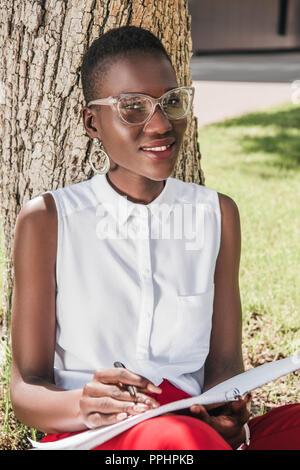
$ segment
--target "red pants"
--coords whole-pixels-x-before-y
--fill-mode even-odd
[[[171,415],[167,416],[161,416],[144,421],[97,447],[93,450],[232,450],[222,437],[210,426],[196,418],[180,415]],[[279,407],[270,411],[264,415],[251,419],[248,424],[250,429],[251,439],[250,445],[246,450],[300,450],[300,404],[293,404]],[[153,395],[162,405],[177,400],[190,397],[187,393],[175,387],[165,380],[160,385],[163,391],[161,395]],[[50,434],[43,438],[42,442],[55,441],[77,433]]]

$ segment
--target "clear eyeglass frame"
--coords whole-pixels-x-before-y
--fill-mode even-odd
[[[160,97],[158,98],[154,98],[149,95],[141,93],[124,93],[114,97],[111,96],[106,98],[98,99],[91,101],[87,104],[87,108],[93,105],[107,105],[112,107],[116,110],[118,114],[120,119],[126,124],[132,126],[145,125],[152,117],[155,111],[157,105],[159,105],[163,113],[169,121],[180,120],[185,118],[188,114],[191,108],[193,101],[195,90],[195,88],[191,86],[182,86],[184,87],[179,87],[169,90]],[[132,98],[133,96],[137,96],[147,97],[152,104],[152,109],[148,117],[144,121],[136,123],[131,123],[125,120],[122,115],[119,108],[121,99],[126,98]],[[189,98],[189,101],[186,112],[178,118],[169,118],[162,105],[164,100],[169,94],[173,93],[179,90],[186,90]]]

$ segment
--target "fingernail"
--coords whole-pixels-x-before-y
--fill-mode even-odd
[[[153,403],[152,402],[152,406],[151,404],[152,408],[156,408],[160,406],[159,404]]]
[[[117,420],[120,421],[126,418],[127,417],[127,413],[123,412],[124,413],[119,413],[117,416]]]
[[[147,405],[142,404],[138,404],[134,406],[133,409],[135,411],[140,412],[145,411],[149,409]]]
[[[160,405],[153,402],[151,401],[153,400],[147,399],[145,402],[147,405],[153,407],[151,408],[156,408]]]

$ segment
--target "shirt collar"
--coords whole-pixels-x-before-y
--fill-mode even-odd
[[[149,204],[141,204],[132,202],[125,196],[119,194],[109,183],[105,174],[97,174],[91,178],[91,185],[100,203],[104,205],[105,209],[116,219],[119,224],[125,224],[130,216],[131,215],[138,217],[144,218],[148,216],[148,209],[150,210],[152,215],[158,219],[160,219],[163,213],[164,220],[168,217],[174,206],[175,193],[174,191],[173,178],[170,177],[165,180],[165,186],[159,195]]]

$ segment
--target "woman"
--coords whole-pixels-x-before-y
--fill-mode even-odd
[[[24,423],[49,433],[45,440],[55,440],[86,429],[111,424],[164,403],[198,394],[243,371],[241,344],[242,319],[238,280],[241,240],[238,208],[231,198],[204,186],[180,181],[170,177],[175,166],[187,123],[187,115],[192,104],[193,88],[179,86],[170,60],[160,41],[149,32],[137,27],[124,27],[109,31],[96,40],[85,54],[82,67],[82,83],[86,104],[81,115],[87,134],[93,139],[99,156],[104,156],[103,168],[90,180],[48,192],[26,204],[19,214],[16,226],[14,250],[15,279],[12,314],[13,363],[11,381],[11,398],[16,416]],[[236,449],[245,442],[249,414],[248,397],[225,407],[220,415],[199,405],[183,412],[144,421],[97,448],[105,449]],[[295,426],[299,426],[299,404],[277,410],[274,424],[274,412],[250,421],[251,441],[249,448],[300,448]],[[125,362],[126,368],[113,367],[115,361]],[[127,385],[135,387],[136,397],[127,390]],[[284,438],[281,419],[285,424]]]

